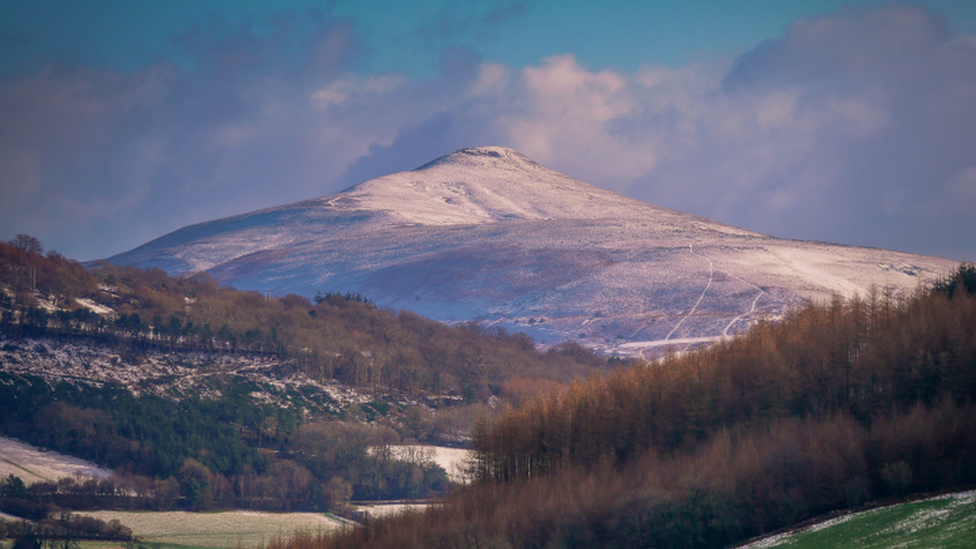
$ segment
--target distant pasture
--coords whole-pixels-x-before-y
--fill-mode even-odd
[[[107,522],[116,519],[132,530],[134,535],[144,542],[200,547],[217,548],[257,547],[277,538],[289,538],[297,531],[324,532],[346,527],[353,527],[353,523],[321,513],[278,513],[239,511],[196,513],[179,511],[156,512],[86,511],[75,514],[93,517]]]

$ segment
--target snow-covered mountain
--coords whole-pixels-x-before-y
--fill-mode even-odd
[[[409,310],[445,322],[472,320],[528,333],[545,345],[571,339],[607,351],[631,354],[668,345],[681,347],[734,333],[760,317],[775,316],[806,300],[828,299],[832,295],[868,294],[872,287],[903,294],[956,268],[955,261],[883,250],[779,239],[646,203],[589,185],[543,166],[508,148],[483,147],[459,150],[411,171],[374,179],[329,196],[189,226],[110,259],[110,263],[160,267],[172,274],[206,271],[224,283],[243,289],[312,296],[317,292],[359,292],[383,307]]]

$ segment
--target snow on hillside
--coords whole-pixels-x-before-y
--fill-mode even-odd
[[[408,224],[431,225],[465,225],[514,220],[630,218],[635,220],[649,216],[667,218],[675,213],[582,182],[540,165],[513,150],[497,147],[483,147],[462,150],[427,164],[413,171],[398,173],[365,182],[325,200],[326,204],[372,211],[383,211]]]
[[[16,439],[0,436],[0,478],[6,478],[9,474],[18,477],[26,484],[44,481],[54,482],[63,477],[79,477],[107,478],[112,474],[111,470],[101,468],[87,461],[51,451],[40,449]]]
[[[570,339],[609,353],[638,354],[651,349],[680,348],[736,333],[761,318],[774,318],[802,302],[876,292],[904,295],[956,269],[955,261],[883,250],[779,239],[638,201],[588,184],[535,163],[519,153],[496,146],[459,150],[413,170],[373,179],[332,195],[187,227],[109,260],[114,263],[161,267],[174,275],[205,270],[224,283],[242,289],[313,296],[316,292],[358,292],[382,307],[410,310],[446,323],[472,320],[528,333],[546,346]]]
[[[316,402],[332,411],[340,411],[350,404],[362,404],[377,397],[333,381],[321,382],[300,374],[279,375],[280,370],[293,371],[295,368],[283,368],[280,360],[270,357],[182,352],[147,351],[134,354],[119,348],[78,341],[55,341],[47,339],[10,339],[0,336],[0,370],[14,374],[37,376],[51,383],[61,382],[94,384],[117,383],[136,395],[146,393],[174,398],[189,394],[212,398],[220,397],[219,387],[228,376],[238,376],[254,383],[258,388],[250,395],[253,399],[286,407],[295,406],[286,395],[322,395]]]

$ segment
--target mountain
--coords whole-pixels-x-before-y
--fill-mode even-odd
[[[868,295],[872,287],[900,296],[955,269],[955,261],[891,251],[776,238],[650,204],[590,185],[538,164],[516,151],[499,147],[461,149],[415,169],[364,182],[336,194],[189,226],[109,259],[109,263],[161,268],[174,275],[205,271],[221,282],[244,290],[312,296],[318,292],[359,292],[383,307],[408,310],[445,322],[473,320],[527,333],[544,345],[572,339],[602,351],[635,354],[672,345],[679,348],[732,334],[760,318],[781,316],[787,309],[807,301],[828,299],[833,295]]]

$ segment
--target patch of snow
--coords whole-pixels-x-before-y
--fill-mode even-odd
[[[391,457],[395,459],[419,463],[433,462],[447,472],[449,480],[454,483],[463,484],[469,483],[472,479],[469,470],[469,465],[473,455],[471,450],[431,445],[416,444],[418,445],[396,445],[390,447]]]
[[[289,387],[305,393],[309,388],[326,396],[332,402],[324,406],[335,412],[352,403],[360,404],[375,399],[375,395],[346,386],[332,380],[320,381],[301,373],[281,376],[275,373],[281,370],[294,371],[275,357],[206,353],[149,351],[141,354],[133,361],[132,356],[123,349],[79,341],[56,341],[48,339],[23,339],[13,340],[0,336],[0,348],[9,349],[0,353],[0,370],[18,374],[36,375],[51,382],[66,381],[72,383],[119,383],[136,395],[147,393],[168,397],[190,393],[206,398],[216,398],[220,396],[207,382],[210,378],[221,379],[229,375],[237,375],[265,387],[274,387],[274,392],[262,391],[261,401],[285,407],[293,406],[283,395]]]
[[[43,481],[48,481],[52,482],[64,477],[92,477],[102,479],[107,478],[112,474],[111,470],[98,467],[94,464],[87,461],[48,450],[41,449],[16,439],[0,436],[0,477],[4,478],[11,474],[19,478],[27,484]]]
[[[321,513],[280,513],[245,511],[227,511],[200,513],[180,511],[150,512],[101,511],[83,511],[74,513],[80,516],[88,516],[105,521],[118,520],[133,531],[134,535],[144,541],[202,547],[248,547],[263,546],[275,538],[287,539],[298,530],[312,532],[329,531],[350,526],[350,522]]]
[[[97,303],[87,298],[76,298],[75,301],[79,304],[102,316],[114,315],[115,311],[109,307]]]
[[[426,503],[391,503],[361,504],[353,505],[354,509],[372,518],[390,517],[408,513],[421,512],[429,508],[433,505],[439,505],[439,503],[430,502]]]

